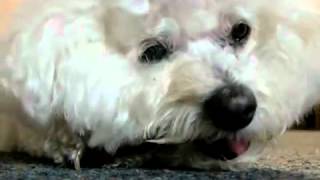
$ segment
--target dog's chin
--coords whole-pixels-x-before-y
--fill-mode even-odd
[[[194,141],[194,144],[195,150],[212,159],[226,161],[235,159],[247,152],[250,146],[250,140],[244,138],[230,137],[226,137],[217,140],[213,142],[208,142],[205,140],[198,140]]]

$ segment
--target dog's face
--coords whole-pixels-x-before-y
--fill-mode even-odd
[[[117,57],[111,60],[108,70],[115,82],[110,90],[115,105],[111,106],[115,123],[124,129],[118,135],[121,140],[122,133],[136,141],[163,144],[180,144],[184,149],[180,151],[183,161],[194,167],[208,167],[225,162],[235,162],[243,160],[247,154],[251,157],[266,144],[293,124],[305,110],[311,107],[315,101],[315,74],[311,72],[314,64],[312,58],[315,53],[311,46],[316,35],[310,29],[296,26],[301,21],[299,14],[290,16],[280,10],[287,11],[277,6],[271,7],[270,2],[242,1],[179,0],[173,1],[163,0],[159,1],[138,1],[111,8],[103,15],[105,42],[111,53]],[[94,145],[103,140],[94,135],[90,143]],[[118,144],[106,145],[106,149],[112,151]],[[308,20],[303,20],[303,24],[310,25]],[[107,140],[116,141],[114,135]],[[305,48],[305,54],[300,52]],[[106,131],[101,129],[101,135]]]

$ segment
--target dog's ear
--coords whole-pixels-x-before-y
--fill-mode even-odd
[[[120,2],[120,6],[125,9],[132,13],[140,15],[142,14],[146,14],[149,11],[150,7],[149,0],[121,0]]]

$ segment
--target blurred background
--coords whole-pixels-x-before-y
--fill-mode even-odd
[[[318,106],[316,106],[310,113],[306,114],[306,115],[300,123],[293,127],[293,129],[304,130],[320,130],[320,105]]]

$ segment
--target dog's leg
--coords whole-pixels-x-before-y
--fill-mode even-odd
[[[33,156],[42,156],[44,152],[43,150],[43,146],[45,141],[45,136],[37,129],[32,128],[22,123],[18,120],[16,116],[5,114],[1,114],[0,117],[0,151],[4,152],[21,151],[26,152]]]
[[[15,151],[24,152],[36,157],[46,157],[52,159],[56,163],[62,164],[63,163],[67,163],[67,161],[71,161],[76,169],[80,169],[80,160],[84,146],[81,139],[78,136],[74,135],[62,121],[57,122],[48,128],[44,129],[32,127],[22,122],[15,117],[10,115],[2,114],[0,117],[0,152],[11,152]]]

